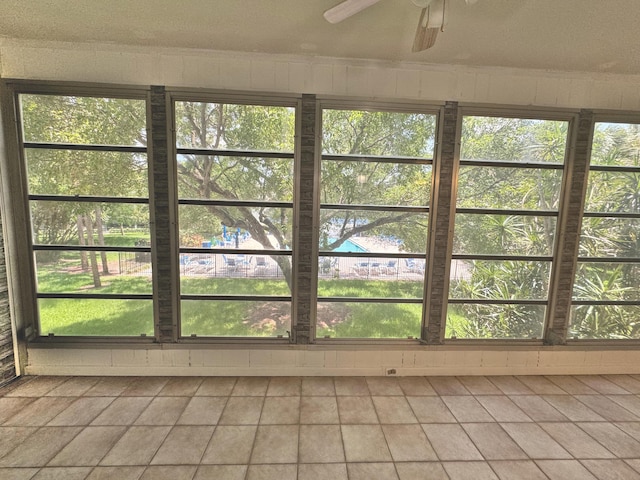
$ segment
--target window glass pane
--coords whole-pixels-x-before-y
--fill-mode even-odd
[[[583,218],[580,242],[580,255],[590,257],[640,257],[640,219],[630,218],[587,217]]]
[[[627,172],[593,171],[589,172],[587,192],[585,203],[585,211],[592,212],[623,213],[635,213],[640,214],[640,172]]]
[[[248,105],[196,102],[176,102],[175,106],[177,147],[185,148],[293,152],[294,146],[295,109],[290,107]]]
[[[139,146],[146,145],[146,105],[144,100],[89,97],[20,94],[23,125],[23,134],[25,142],[39,142]]]
[[[556,217],[485,214],[463,214],[457,213],[455,220],[453,253],[458,254],[528,255],[551,255],[553,250],[556,222]]]
[[[569,338],[584,339],[640,339],[640,306],[636,305],[573,305],[571,311],[571,318],[569,332]]]
[[[323,135],[323,153],[330,154],[383,156],[390,157],[411,157],[432,158],[434,152],[436,115],[416,113],[380,112],[370,112],[358,110],[336,110],[324,109],[322,123]]]
[[[291,257],[260,254],[246,255],[232,254],[192,254],[180,253],[181,294],[231,294],[254,295],[291,295],[290,289],[286,279],[291,277]],[[288,273],[286,278],[283,272]]]
[[[292,216],[293,212],[292,208],[242,207],[179,205],[180,247],[214,247],[252,249],[291,249]]]
[[[543,328],[546,306],[542,305],[504,304],[497,305],[485,304],[450,304],[447,311],[446,338],[475,339],[521,339],[542,338]]]
[[[451,267],[450,288],[450,298],[460,298],[498,300],[510,300],[546,299],[548,292],[550,269],[551,262],[474,260],[470,261],[459,261]]]
[[[355,204],[425,206],[429,204],[432,179],[432,165],[342,161],[323,161],[321,177],[321,202],[345,205]]]
[[[105,152],[35,149],[26,148],[25,152],[28,170],[29,192],[34,194],[108,196],[113,197],[148,197],[148,176],[146,155],[120,152]]]
[[[183,336],[189,336],[193,334],[200,336],[255,336],[274,337],[280,335],[287,338],[287,331],[291,331],[291,302],[265,301],[243,301],[203,300],[182,300],[181,305],[181,332]]]
[[[151,254],[147,252],[105,252],[55,251],[37,251],[35,255],[38,286],[38,291],[42,293],[121,294],[152,294],[151,274]]]
[[[473,116],[465,116],[463,119],[461,143],[461,160],[468,160],[518,162],[544,162],[560,164],[564,163],[568,122],[563,121]]]
[[[372,252],[385,253],[402,251],[407,252],[424,253],[426,249],[426,240],[428,221],[428,213],[399,212],[395,211],[382,212],[359,210],[339,210],[321,209],[320,216],[320,250],[327,251],[352,252]]]
[[[579,262],[573,290],[573,299],[578,300],[629,300],[633,301],[640,300],[640,263],[599,263]]]
[[[545,210],[557,210],[559,201],[562,178],[562,170],[549,170],[522,168],[514,168],[460,165],[459,178],[457,208],[486,208],[509,209]]]
[[[97,245],[150,246],[149,221],[149,206],[142,204],[115,204],[80,202],[44,201],[30,201],[34,244]]]
[[[193,155],[178,155],[178,195],[182,198],[206,199],[249,200],[276,201],[292,201],[293,191],[293,160],[264,158]]]
[[[422,305],[418,304],[380,303],[338,302],[319,302],[317,310],[317,337],[346,338],[419,338],[421,321]]]
[[[80,336],[139,336],[143,334],[153,337],[153,304],[152,300],[88,299],[38,299],[40,318],[40,333],[45,336],[52,332],[57,335]]]
[[[640,167],[640,125],[636,124],[614,123],[598,122],[595,126],[590,163],[593,165],[607,165]]]

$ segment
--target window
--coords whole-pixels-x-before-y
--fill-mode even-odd
[[[23,148],[26,163],[39,318],[40,335],[89,336],[125,336],[154,335],[153,323],[146,131],[146,105],[145,100],[114,98],[31,94],[20,94]]]
[[[291,105],[255,105],[193,101],[176,101],[175,106],[178,199],[180,284],[181,294],[181,335],[190,336],[286,337],[291,328],[292,245],[295,107]]]
[[[640,124],[596,122],[595,126],[580,242],[577,272],[574,285],[569,337],[589,339],[640,339]]]
[[[320,217],[318,298],[316,336],[320,338],[419,338],[421,329],[429,205],[431,192],[436,120],[435,114],[425,113],[352,110],[325,108],[322,113],[322,153],[320,187]]]
[[[461,146],[449,295],[446,336],[456,338],[542,338],[547,301],[566,146],[568,122],[547,120],[476,116],[463,116]]]

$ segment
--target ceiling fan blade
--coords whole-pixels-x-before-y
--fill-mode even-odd
[[[441,27],[429,27],[430,22],[427,16],[427,19],[424,18],[429,14],[429,7],[422,10],[415,37],[412,49],[412,52],[419,52],[428,49],[434,45],[439,31],[440,31]]]
[[[333,24],[340,22],[373,5],[379,2],[381,0],[346,0],[324,12],[324,18],[329,22]]]

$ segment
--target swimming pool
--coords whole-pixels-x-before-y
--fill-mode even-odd
[[[338,247],[331,251],[338,252],[367,252],[367,250],[351,240],[347,239]],[[330,244],[335,241],[335,239],[329,239]]]

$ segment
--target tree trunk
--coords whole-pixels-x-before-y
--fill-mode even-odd
[[[85,244],[84,232],[83,221],[83,215],[78,215],[77,219],[78,241],[80,246],[84,246]],[[81,263],[81,267],[83,271],[89,271],[89,265],[86,251],[80,251]]]
[[[91,251],[89,254],[93,279],[94,287],[97,288],[102,287],[101,282],[96,255],[95,251]],[[93,227],[92,220],[89,215],[85,215],[85,223],[87,230],[87,243],[90,247],[94,245],[93,236]]]
[[[103,227],[101,208],[98,204],[95,209],[96,219],[96,225],[98,237],[98,245],[105,246]],[[99,254],[101,255],[102,269],[102,274],[109,275],[109,270],[107,256],[107,252],[103,251]]]

